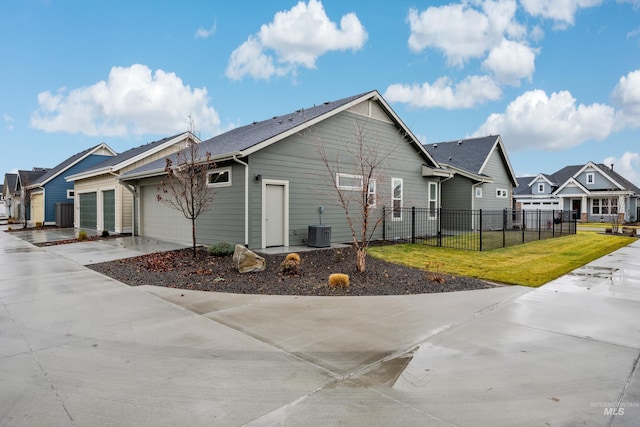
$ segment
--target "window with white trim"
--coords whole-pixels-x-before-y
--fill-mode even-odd
[[[377,200],[376,191],[376,184],[375,180],[371,180],[368,185],[367,200],[369,207],[375,207],[376,205]]]
[[[544,193],[545,191],[545,184],[543,183],[538,183],[538,193]]]
[[[74,199],[75,195],[75,191],[72,189],[67,189],[67,199]]]
[[[589,184],[594,184],[595,182],[595,177],[594,173],[587,173],[586,176],[586,183]]]
[[[216,188],[219,187],[227,187],[232,185],[231,172],[231,168],[226,168],[222,169],[213,169],[207,173],[207,186]]]
[[[597,215],[618,214],[618,198],[604,198],[600,199],[592,199],[592,214]]]
[[[437,213],[438,203],[437,204],[438,196],[438,187],[436,183],[429,183],[429,193],[428,197],[429,207],[429,218],[435,218]]]
[[[336,173],[336,185],[338,190],[353,191],[362,191],[363,187],[363,179],[362,175],[357,175],[341,173]]]
[[[475,197],[478,198],[482,198],[482,187],[476,187],[475,190]]]
[[[402,220],[403,194],[403,180],[400,178],[392,178],[392,205],[393,207],[392,220]]]
[[[505,189],[496,189],[496,197],[499,198],[507,198],[508,196],[508,191]]]

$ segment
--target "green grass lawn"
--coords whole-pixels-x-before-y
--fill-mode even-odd
[[[418,244],[403,244],[374,247],[369,248],[368,252],[371,256],[395,263],[444,273],[474,277],[494,282],[537,287],[637,240],[629,237],[606,235],[590,232],[579,232],[577,234],[568,236],[532,242],[516,246],[480,252],[429,246]]]

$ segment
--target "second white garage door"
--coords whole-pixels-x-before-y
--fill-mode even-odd
[[[191,222],[185,218],[181,212],[157,200],[157,186],[145,186],[141,188],[141,203],[140,210],[141,222],[139,231],[141,236],[151,237],[162,240],[191,243]]]

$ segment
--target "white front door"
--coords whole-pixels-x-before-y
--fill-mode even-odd
[[[288,182],[273,181],[271,182],[263,182],[263,219],[262,223],[263,229],[263,247],[284,246],[288,246]]]

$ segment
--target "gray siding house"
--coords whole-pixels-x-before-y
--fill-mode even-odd
[[[379,218],[385,208],[405,206],[426,207],[429,200],[439,203],[440,181],[453,175],[435,161],[376,90],[366,93],[322,104],[240,127],[202,142],[199,146],[199,153],[209,153],[216,166],[210,173],[210,190],[215,193],[212,208],[197,219],[197,239],[199,243],[208,244],[225,241],[243,244],[250,248],[302,245],[307,243],[309,225],[331,225],[331,242],[348,242],[352,240],[344,211],[337,203],[337,192],[333,186],[334,177],[348,190],[356,188],[362,177],[354,166],[358,161],[358,142],[363,140],[368,147],[373,147],[384,160],[373,185],[369,186],[369,196],[374,203],[372,216]],[[190,243],[191,233],[190,224],[181,213],[157,201],[158,185],[164,175],[165,160],[161,159],[126,173],[119,179],[135,190],[140,235]],[[321,156],[320,149],[324,150],[336,174],[330,173]],[[394,221],[407,221],[397,209],[392,216]],[[380,225],[373,239],[381,238],[383,229]]]
[[[542,210],[557,209],[574,211],[577,219],[584,222],[610,222],[613,218],[623,222],[633,222],[638,220],[640,189],[613,169],[613,165],[609,166],[589,162],[583,165],[576,165],[564,167],[552,174],[540,174],[534,177],[524,177],[518,178],[519,184],[514,194],[514,198],[517,206],[523,209],[538,209]]]
[[[501,210],[511,208],[512,204],[511,199],[513,190],[517,185],[517,179],[508,158],[502,139],[498,134],[484,137],[436,143],[424,145],[426,149],[439,164],[455,173],[453,177],[442,182],[442,190],[441,207],[445,209],[468,210]]]

